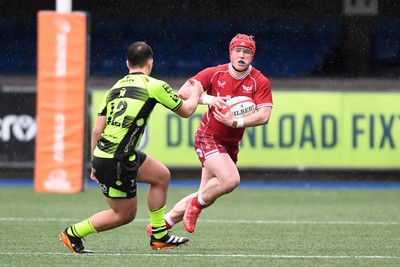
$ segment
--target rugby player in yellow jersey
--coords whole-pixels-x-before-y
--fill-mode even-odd
[[[183,101],[167,83],[149,76],[153,66],[153,53],[151,47],[144,42],[134,42],[127,50],[127,58],[126,63],[130,73],[121,79],[104,95],[93,130],[91,143],[93,153],[91,178],[99,184],[110,209],[101,211],[82,221],[74,224],[58,234],[60,239],[73,253],[93,253],[84,247],[81,239],[90,234],[106,231],[129,223],[134,220],[137,210],[137,182],[150,184],[148,195],[148,206],[153,234],[150,237],[150,246],[154,249],[172,248],[187,243],[189,238],[175,236],[168,232],[165,225],[164,216],[170,173],[166,166],[154,158],[137,149],[149,118],[156,104],[161,104],[182,117],[186,118],[192,115],[196,109],[199,98],[203,91],[200,83],[194,80],[191,97]]]

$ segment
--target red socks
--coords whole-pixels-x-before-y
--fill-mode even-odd
[[[168,230],[172,228],[172,227],[167,221],[166,219],[165,221],[166,229]]]
[[[202,209],[204,206],[200,204],[198,200],[198,196],[197,196],[193,198],[191,202],[192,205],[200,209]]]

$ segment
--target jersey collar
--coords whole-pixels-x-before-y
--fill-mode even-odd
[[[239,77],[234,74],[232,70],[233,68],[232,63],[229,63],[229,65],[228,69],[230,74],[233,78],[237,80],[241,80],[248,76],[252,69],[252,65],[249,65],[248,69],[243,74],[243,76]]]
[[[131,72],[133,73],[129,73],[129,75],[137,75],[141,74],[144,75],[144,73],[142,72]]]

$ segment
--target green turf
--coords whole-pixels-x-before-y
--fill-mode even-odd
[[[71,253],[58,242],[57,234],[67,226],[107,207],[98,188],[90,188],[82,194],[42,194],[34,193],[32,188],[22,187],[0,187],[0,266],[200,266],[391,266],[400,266],[400,191],[396,190],[278,189],[250,189],[240,188],[218,200],[212,208],[203,211],[194,234],[187,234],[181,223],[174,228],[174,235],[188,235],[191,239],[189,245],[178,249],[163,251],[152,251],[148,245],[149,239],[145,232],[145,228],[149,221],[146,205],[146,188],[139,188],[139,208],[136,220],[128,225],[104,233],[89,235],[84,243],[86,247],[94,250],[94,255],[76,255]],[[167,209],[180,198],[195,188],[170,188]]]

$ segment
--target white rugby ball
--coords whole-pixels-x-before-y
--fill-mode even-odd
[[[255,103],[254,102],[250,97],[244,96],[238,96],[230,99],[225,102],[229,106],[224,107],[221,111],[224,115],[228,110],[228,108],[236,119],[243,118],[251,114],[255,111],[256,107]]]

